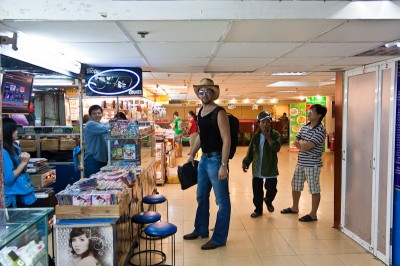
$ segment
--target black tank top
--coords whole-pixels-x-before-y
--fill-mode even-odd
[[[201,149],[204,153],[217,152],[222,152],[223,141],[222,141],[219,129],[216,122],[217,121],[213,122],[211,118],[214,111],[214,110],[207,115],[203,117],[201,116],[201,112],[199,112],[198,119],[198,123],[200,130]],[[222,110],[224,109],[219,109]]]

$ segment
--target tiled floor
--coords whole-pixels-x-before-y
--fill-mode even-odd
[[[209,239],[202,239],[187,241],[182,238],[184,234],[192,232],[196,209],[196,186],[182,192],[179,184],[167,184],[158,187],[158,191],[167,197],[169,201],[169,220],[179,228],[176,237],[176,265],[200,266],[225,265],[289,265],[293,266],[298,265],[360,265],[385,265],[352,240],[337,230],[332,228],[333,222],[333,154],[323,154],[324,165],[321,175],[322,197],[318,215],[318,221],[311,223],[302,223],[298,221],[299,217],[309,212],[311,205],[311,197],[307,189],[302,195],[300,202],[300,215],[280,214],[281,209],[291,206],[291,189],[290,182],[297,159],[297,152],[288,152],[288,146],[283,146],[279,156],[278,194],[274,202],[275,212],[270,214],[264,207],[264,215],[254,219],[249,216],[255,210],[252,202],[251,173],[243,173],[241,169],[241,162],[247,151],[247,147],[239,147],[236,155],[230,163],[230,187],[232,210],[230,228],[227,245],[214,250],[204,251],[199,248]],[[217,209],[213,195],[211,199],[210,226],[214,226]],[[186,158],[182,158],[177,160],[180,165],[186,162]],[[187,154],[187,148],[185,147],[183,154]]]

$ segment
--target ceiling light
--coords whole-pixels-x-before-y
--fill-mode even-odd
[[[248,98],[243,101],[245,103],[249,103],[249,99]]]
[[[33,86],[76,86],[75,82],[74,80],[62,79],[34,79]]]
[[[4,46],[0,46],[0,53],[13,58],[35,65],[64,74],[69,75],[72,71],[72,73],[79,74],[81,70],[81,64],[74,60],[69,58],[56,49],[59,45],[55,43],[51,43],[51,40],[47,40],[43,38],[35,38],[29,35],[21,33],[17,33],[17,44],[18,50],[13,50],[12,47]]]
[[[236,98],[235,100],[234,98],[229,101],[232,103],[236,103]]]
[[[306,98],[303,96],[299,96],[300,101],[301,100],[304,100]]]
[[[295,93],[298,91],[296,90],[279,90],[276,92],[285,93]]]
[[[258,103],[263,103],[265,101],[263,99],[259,99],[257,102]]]
[[[310,74],[307,72],[275,72],[277,73],[273,73],[270,75],[275,76],[304,76]]]

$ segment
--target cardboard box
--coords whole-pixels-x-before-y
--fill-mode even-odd
[[[42,139],[41,142],[41,150],[55,151],[59,149],[59,140],[57,139]]]
[[[37,150],[36,145],[36,144],[35,140],[25,140],[21,139],[23,140],[19,140],[19,144],[22,151],[25,152],[35,152]]]
[[[61,139],[60,141],[60,145],[59,149],[62,150],[73,150],[78,144],[76,140],[74,139]]]

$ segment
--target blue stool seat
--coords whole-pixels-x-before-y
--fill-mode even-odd
[[[150,194],[152,195],[148,195],[142,198],[142,203],[150,205],[151,207],[150,209],[154,211],[157,211],[157,207],[156,209],[157,204],[160,204],[166,202],[166,206],[167,222],[169,221],[168,214],[168,201],[166,197],[160,194]]]
[[[166,222],[157,222],[146,227],[144,231],[148,236],[162,238],[170,236],[176,233],[177,231],[177,226],[174,225],[174,224]]]
[[[138,224],[148,224],[156,222],[160,220],[161,219],[161,215],[159,213],[152,211],[145,211],[147,212],[142,212],[134,215],[132,218],[132,222]]]
[[[146,257],[146,265],[165,265],[167,257],[163,250],[163,239],[169,237],[172,239],[171,244],[171,265],[175,265],[176,260],[175,249],[176,249],[175,242],[175,234],[177,231],[177,226],[171,223],[165,222],[157,222],[147,226],[144,231],[147,236],[149,236],[150,240],[149,248],[150,247],[149,253],[150,257],[149,264]],[[161,255],[161,260],[153,264],[152,254],[157,254]],[[155,245],[155,240],[161,240],[161,248],[157,251]],[[147,246],[147,238],[146,240],[146,248]],[[152,245],[153,243],[153,247],[151,247]]]
[[[158,194],[154,194],[150,195],[143,197],[142,202],[146,204],[159,204],[165,202],[167,200],[165,196]]]

